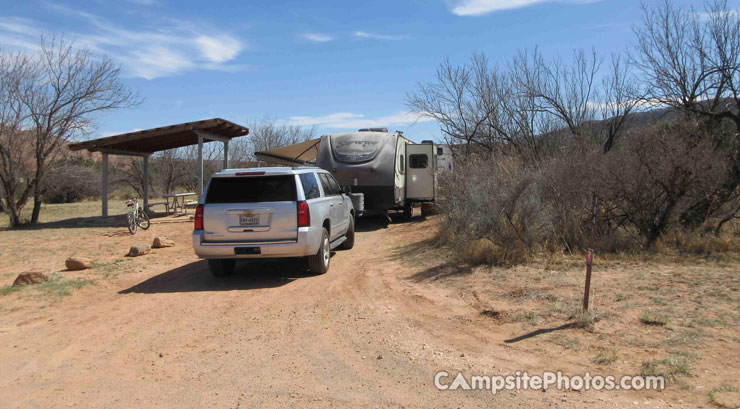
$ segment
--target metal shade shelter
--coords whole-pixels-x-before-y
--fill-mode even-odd
[[[318,138],[295,144],[276,148],[259,152],[255,152],[255,157],[260,160],[266,162],[287,165],[305,165],[311,163],[315,163],[321,138]]]
[[[213,141],[223,142],[224,148],[223,169],[228,166],[228,142],[233,138],[249,134],[249,128],[218,118],[204,120],[173,125],[111,136],[72,144],[68,146],[71,151],[79,151],[85,149],[91,152],[101,152],[103,161],[102,166],[102,216],[108,216],[108,155],[141,156],[143,160],[145,177],[144,182],[144,209],[148,209],[148,181],[149,177],[148,162],[149,156],[155,152],[198,144],[198,198],[203,194],[203,143]]]

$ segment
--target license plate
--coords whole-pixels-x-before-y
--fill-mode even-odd
[[[259,247],[236,247],[234,250],[236,255],[261,254],[261,248]]]
[[[259,224],[260,218],[259,216],[254,216],[240,215],[239,220],[241,225],[255,225]]]

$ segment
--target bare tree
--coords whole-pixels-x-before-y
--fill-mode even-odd
[[[707,3],[705,12],[701,13],[695,10],[676,7],[670,0],[665,0],[658,5],[650,6],[643,4],[643,21],[634,28],[637,44],[632,61],[647,82],[650,101],[707,118],[730,119],[740,131],[740,116],[737,109],[740,97],[740,12],[729,8],[726,0],[719,0]]]
[[[626,125],[631,113],[639,107],[643,96],[637,84],[637,80],[632,73],[629,65],[625,63],[620,55],[612,55],[610,69],[606,76],[602,77],[602,99],[599,105],[602,121],[600,129],[603,136],[603,152],[606,153],[610,151],[615,141],[619,137]]]
[[[705,222],[708,217],[727,207],[727,202],[737,201],[740,179],[740,93],[740,12],[729,8],[726,0],[717,0],[705,3],[705,11],[701,13],[695,10],[677,7],[669,0],[665,0],[657,6],[643,5],[643,20],[633,29],[638,40],[633,60],[648,85],[648,100],[677,109],[685,114],[703,119],[707,127],[720,129],[727,120],[734,126],[734,136],[715,140],[717,149],[731,146],[733,151],[723,185],[713,194],[697,199],[696,203],[680,217],[685,225],[697,226]],[[722,219],[732,218],[737,212],[738,206],[731,206],[730,214],[719,215]]]
[[[26,86],[28,81],[36,75],[32,60],[29,56],[19,53],[15,54],[0,51],[0,180],[2,184],[3,202],[2,207],[4,212],[9,214],[12,227],[19,224],[21,219],[20,211],[27,200],[33,186],[29,182],[30,173],[33,163],[32,138],[30,132],[24,129],[24,121],[28,115],[20,96]]]
[[[597,98],[596,77],[601,65],[601,60],[593,50],[588,54],[582,50],[574,51],[571,64],[566,64],[559,58],[547,62],[536,48],[532,53],[521,52],[514,58],[511,69],[520,93],[534,101],[534,109],[558,119],[568,130],[572,137],[579,139],[584,138],[583,129],[585,124],[594,120],[597,112],[593,102]]]
[[[230,143],[229,158],[232,166],[241,166],[246,163],[252,162],[256,160],[254,153],[280,147],[294,144],[306,141],[315,138],[317,130],[315,126],[306,128],[278,121],[268,117],[259,120],[250,122],[247,126],[250,130],[250,134],[246,137],[234,140]]]
[[[536,48],[533,52],[519,52],[504,70],[491,66],[484,54],[474,54],[469,64],[455,67],[447,60],[438,69],[435,81],[419,84],[413,92],[407,95],[407,104],[412,111],[435,119],[439,122],[448,142],[481,148],[488,152],[501,151],[505,153],[512,151],[523,157],[537,161],[541,160],[545,151],[552,150],[557,135],[567,134],[576,139],[583,139],[602,107],[616,108],[620,118],[625,115],[626,99],[610,104],[597,104],[608,92],[599,90],[597,79],[601,61],[595,52],[576,51],[568,64],[559,59],[547,62]],[[610,88],[609,98],[620,98],[627,94],[623,76],[602,83]],[[614,72],[624,75],[624,65],[617,61]],[[621,123],[613,124],[614,135]],[[634,105],[630,105],[626,111],[631,110]]]
[[[62,144],[71,138],[86,136],[91,129],[95,118],[101,113],[109,110],[136,106],[140,99],[119,80],[120,69],[108,58],[95,56],[87,49],[75,47],[73,43],[60,39],[42,40],[39,51],[33,55],[0,51],[0,83],[3,102],[2,125],[0,144],[0,159],[3,170],[0,175],[4,188],[4,206],[10,215],[11,226],[22,224],[21,211],[30,199],[34,199],[31,223],[38,222],[43,194],[43,181],[51,164],[58,154]],[[29,174],[21,183],[18,174],[24,172]],[[30,157],[23,155],[30,149]]]
[[[176,188],[187,184],[192,174],[197,174],[195,158],[189,158],[185,149],[171,149],[160,152],[152,160],[152,176],[153,185],[163,193],[172,193]]]
[[[489,151],[493,150],[492,137],[483,134],[486,121],[489,120],[489,128],[495,128],[493,118],[496,105],[493,94],[496,81],[483,54],[473,55],[471,65],[453,66],[448,59],[436,70],[436,81],[418,84],[416,90],[407,95],[407,104],[410,110],[437,120],[448,143],[472,145]]]

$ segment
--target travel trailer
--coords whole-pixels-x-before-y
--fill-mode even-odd
[[[403,136],[402,132],[389,132],[384,128],[369,128],[353,132],[324,135],[319,139],[299,144],[256,153],[257,159],[284,164],[314,164],[331,172],[342,186],[350,186],[353,193],[364,193],[364,210],[366,214],[386,214],[390,210],[403,210],[405,215],[410,218],[414,204],[422,204],[422,214],[428,213],[433,205],[437,195],[437,148],[430,140],[419,144]]]
[[[341,185],[350,186],[353,193],[363,193],[365,212],[383,214],[392,209],[403,209],[407,216],[411,215],[413,203],[433,203],[436,195],[436,151],[433,143],[418,144],[407,138],[400,132],[389,132],[384,128],[369,128],[354,132],[326,135],[321,138],[316,160],[316,165],[333,173]]]

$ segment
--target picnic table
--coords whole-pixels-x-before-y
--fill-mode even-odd
[[[193,192],[185,192],[181,193],[170,193],[161,195],[166,199],[165,205],[168,214],[171,208],[172,213],[176,213],[179,209],[180,214],[187,214],[187,206],[192,202],[186,202],[184,197],[190,196],[194,196],[197,194]],[[170,203],[170,198],[172,199],[172,203]]]

